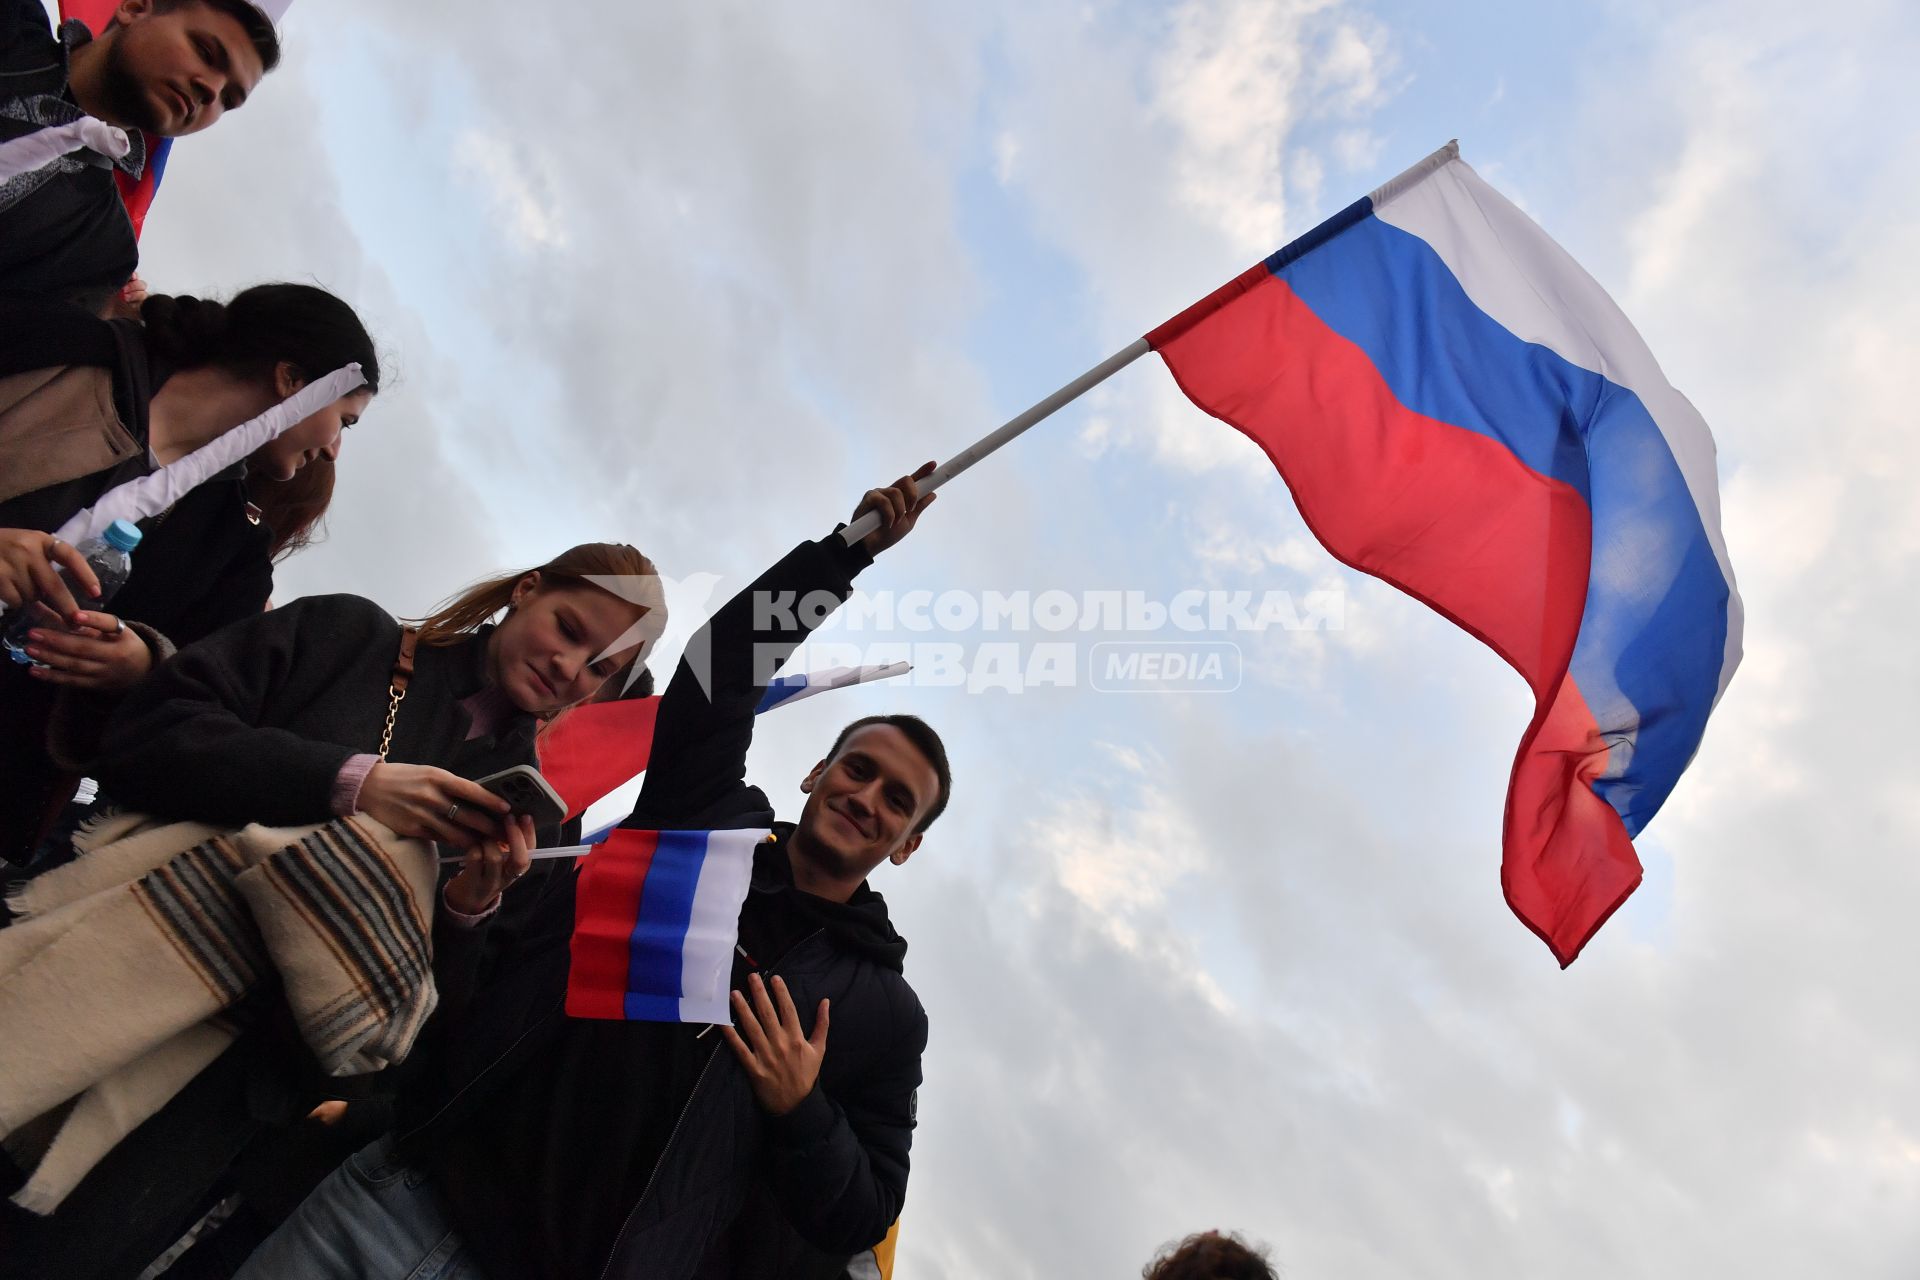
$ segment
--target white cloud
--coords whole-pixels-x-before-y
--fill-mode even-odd
[[[1317,195],[1321,177],[1318,158],[1306,151],[1287,152],[1291,134],[1303,118],[1319,114],[1357,114],[1377,105],[1382,91],[1377,67],[1384,55],[1382,34],[1331,17],[1326,0],[1189,0],[1174,11],[1167,48],[1154,64],[1154,95],[1148,110],[1170,121],[1177,130],[1172,166],[1181,202],[1221,232],[1235,249],[1250,258],[1265,256],[1283,243],[1291,189],[1302,189],[1310,203]]]
[[[544,198],[526,166],[525,156],[518,159],[501,151],[498,142],[471,128],[459,136],[455,146],[454,160],[506,224],[512,239],[527,248],[552,248],[565,246],[567,238],[560,212],[549,198]]]

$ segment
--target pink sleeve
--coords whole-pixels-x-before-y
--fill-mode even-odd
[[[469,915],[454,909],[446,898],[444,888],[440,900],[441,911],[452,925],[465,929],[474,928],[487,920],[497,912],[503,899],[503,895],[496,895],[492,902],[475,914]]]
[[[334,781],[331,796],[332,811],[338,816],[347,816],[357,812],[360,789],[373,768],[381,762],[378,755],[364,753],[350,757],[342,766]]]

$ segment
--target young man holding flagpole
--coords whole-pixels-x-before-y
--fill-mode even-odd
[[[138,263],[136,228],[116,183],[116,172],[137,181],[148,165],[147,137],[163,139],[199,132],[244,103],[281,54],[274,24],[289,0],[120,0],[106,29],[96,37],[82,20],[67,21],[55,33],[40,0],[0,0],[0,290],[73,300],[96,312],[128,281]]]
[[[392,1277],[837,1277],[887,1235],[903,1204],[927,1019],[901,970],[906,947],[865,878],[882,863],[905,864],[946,803],[951,779],[940,738],[914,716],[869,717],[846,727],[799,785],[807,800],[796,824],[775,823],[769,798],[743,778],[756,710],[777,667],[831,611],[811,605],[845,600],[859,571],[909,532],[932,497],[919,490],[932,465],[864,497],[854,517],[875,514],[879,528],[851,545],[839,532],[796,548],[721,609],[692,641],[660,705],[651,764],[634,813],[602,850],[619,859],[624,842],[655,859],[624,915],[636,955],[644,942],[633,921],[656,895],[671,894],[657,852],[691,834],[771,827],[752,859],[731,979],[734,1026],[634,1020],[631,986],[600,1002],[583,955],[606,908],[591,857],[576,876],[541,877],[518,890],[542,895],[510,940],[487,939],[488,924],[436,941],[443,1006],[437,1084],[412,1127],[361,1152],[328,1179],[250,1260],[243,1277]]]

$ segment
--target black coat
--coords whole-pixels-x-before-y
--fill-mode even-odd
[[[132,275],[138,261],[137,238],[114,181],[114,165],[95,153],[81,150],[50,167],[54,171],[11,200],[0,187],[0,289],[80,301],[91,310],[99,307]],[[69,106],[67,45],[55,36],[40,0],[0,0],[0,142],[33,133],[47,121],[50,103],[61,118],[72,118],[58,107]],[[136,162],[144,157],[143,142],[135,136]],[[84,42],[83,27],[74,38]]]
[[[882,1239],[903,1205],[926,1018],[899,966],[906,947],[893,932],[880,897],[864,887],[849,904],[833,904],[793,891],[781,844],[763,846],[741,926],[785,919],[781,958],[756,957],[785,978],[807,1020],[823,996],[832,1000],[832,1027],[819,1083],[798,1109],[783,1118],[762,1113],[732,1053],[692,1026],[569,1019],[563,1013],[574,881],[554,876],[512,950],[493,957],[486,971],[443,975],[443,1085],[402,1148],[435,1174],[456,1223],[477,1254],[505,1269],[532,1264],[548,1275],[646,1277],[839,1275],[850,1256]],[[717,829],[772,825],[771,805],[743,776],[755,708],[772,671],[809,630],[778,615],[756,631],[751,600],[758,593],[830,591],[843,600],[868,557],[832,537],[797,548],[717,613],[688,651],[711,653],[712,697],[684,660],[663,700],[647,779],[629,825],[649,829]],[[569,1165],[590,1155],[599,1177],[568,1179]]]
[[[218,823],[297,824],[328,819],[334,780],[350,756],[378,751],[389,702],[388,690],[401,636],[401,625],[372,601],[348,594],[311,597],[253,615],[182,651],[127,695],[106,728],[95,772],[105,789],[127,808]],[[500,738],[464,739],[472,720],[459,701],[481,690],[485,632],[453,646],[419,646],[411,685],[397,717],[389,761],[435,765],[470,777],[535,760],[533,717],[520,716]]]
[[[177,654],[128,697],[109,726],[99,777],[126,804],[157,814],[226,823],[306,823],[329,818],[332,780],[348,756],[378,750],[401,626],[370,600],[342,595],[310,598],[248,618]],[[396,1083],[383,1075],[324,1079],[300,1044],[272,991],[262,991],[242,1009],[248,1032],[103,1160],[53,1216],[38,1219],[0,1205],[0,1278],[58,1276],[66,1280],[131,1279],[204,1210],[230,1167],[246,1153],[267,1167],[284,1166],[301,1140],[301,1117],[324,1097],[354,1097],[349,1114],[377,1114]],[[465,738],[472,722],[459,701],[482,688],[485,631],[454,646],[419,648],[413,677],[396,723],[389,760],[434,765],[472,778],[534,760],[532,717],[520,717],[497,737]],[[445,930],[437,920],[435,946],[455,956],[472,931]]]

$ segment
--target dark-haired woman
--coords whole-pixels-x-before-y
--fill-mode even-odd
[[[0,835],[0,857],[25,862],[71,790],[72,771],[90,755],[92,734],[114,700],[175,648],[266,607],[277,534],[249,499],[248,477],[288,483],[306,466],[337,456],[343,432],[359,420],[379,386],[379,366],[372,341],[352,308],[324,290],[294,283],[249,288],[226,303],[155,295],[142,303],[139,321],[100,319],[73,305],[17,296],[0,296],[0,603],[11,609],[39,601],[66,624],[41,628],[29,650],[45,666],[0,669]],[[93,579],[75,550],[52,536],[62,523],[111,489],[185,455],[278,403],[308,381],[357,362],[367,385],[325,406],[237,466],[192,490],[170,509],[145,521],[132,577],[107,610],[84,609]]]
[[[337,481],[336,467],[333,458],[322,456],[304,466],[291,478],[283,481],[253,473],[248,476],[249,498],[260,513],[261,524],[271,530],[270,555],[274,565],[320,540],[324,532],[324,517],[331,503]]]

